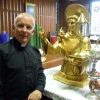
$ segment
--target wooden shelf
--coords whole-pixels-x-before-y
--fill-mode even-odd
[[[58,54],[56,55],[45,55],[42,57],[46,57],[46,61],[43,62],[43,66],[44,68],[45,69],[58,66],[61,65],[62,65],[63,61],[63,56]]]

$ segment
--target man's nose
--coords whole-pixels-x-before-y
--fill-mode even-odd
[[[27,27],[25,25],[22,30],[25,31],[27,31]]]

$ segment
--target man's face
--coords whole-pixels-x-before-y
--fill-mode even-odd
[[[17,18],[16,22],[13,28],[14,30],[14,37],[21,43],[27,43],[29,40],[31,35],[33,35],[33,26],[34,24],[32,18],[26,16],[22,16],[18,18]]]

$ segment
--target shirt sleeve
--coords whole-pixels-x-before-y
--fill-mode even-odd
[[[2,72],[3,74],[2,67],[2,60],[1,51],[0,53],[0,100],[4,100],[3,93],[3,83],[2,76],[3,78],[2,74],[3,76]]]
[[[35,90],[37,90],[41,91],[41,94],[43,92],[45,87],[46,81],[46,77],[44,73],[44,70],[41,59],[41,55],[38,49],[33,47],[32,51],[30,50],[34,56],[35,58],[36,56],[37,62],[37,69],[38,67],[37,71],[36,75],[37,73],[36,78],[36,83],[35,86],[36,84]],[[28,49],[28,51],[29,51],[29,50]]]
[[[39,69],[37,79],[37,83],[36,90],[38,90],[42,92],[43,92],[43,91],[45,87],[46,81],[46,77],[44,73],[44,68],[43,68],[41,60],[40,59],[38,63],[39,65]],[[40,57],[41,59],[41,54]]]

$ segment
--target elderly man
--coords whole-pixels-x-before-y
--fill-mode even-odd
[[[14,38],[12,39],[8,42],[0,46],[0,100],[40,100],[42,97],[42,93],[44,89],[45,85],[45,80],[46,78],[44,74],[41,59],[41,55],[38,49],[29,45],[29,40],[32,34],[33,35],[34,33],[35,19],[30,15],[26,13],[21,13],[16,17],[15,22],[13,26],[13,30]]]

